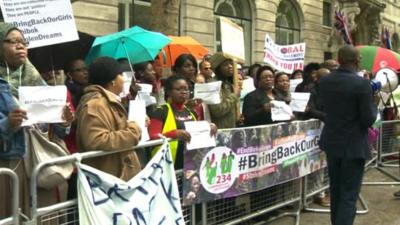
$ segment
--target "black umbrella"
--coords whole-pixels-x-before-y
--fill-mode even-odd
[[[72,60],[77,59],[85,59],[86,55],[89,51],[95,38],[95,37],[89,34],[78,31],[79,40],[57,44],[41,47],[29,49],[29,58],[33,65],[41,72],[47,72],[52,70],[56,70],[63,69],[66,63]]]

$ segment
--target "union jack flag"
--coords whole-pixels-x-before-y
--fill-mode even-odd
[[[345,13],[340,10],[336,10],[338,11],[335,11],[335,20],[336,20],[334,25],[337,30],[343,38],[344,42],[347,44],[352,45],[353,43],[350,31],[348,27],[346,18],[344,14]]]
[[[382,42],[385,48],[390,49],[392,49],[392,47],[390,33],[387,27],[382,27],[382,31],[381,36]]]

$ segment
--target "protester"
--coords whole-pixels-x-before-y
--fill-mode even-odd
[[[273,93],[275,97],[275,99],[279,101],[283,101],[287,104],[289,104],[291,100],[290,90],[290,86],[289,75],[283,72],[279,72],[275,74],[274,82],[274,86]]]
[[[301,70],[294,70],[291,75],[290,79],[303,79],[303,71]]]
[[[156,77],[156,73],[151,62],[147,61],[145,62],[134,64],[133,68],[135,73],[136,82],[139,83],[149,84],[153,86],[153,92],[154,92],[156,88],[155,85]]]
[[[310,98],[308,104],[306,108],[306,113],[308,118],[314,118],[319,119],[323,121],[325,120],[325,113],[323,110],[322,104],[319,97],[319,91],[320,93],[319,86],[319,80],[324,76],[325,76],[330,73],[330,70],[329,70],[325,68],[322,68],[317,71],[317,75],[315,85],[311,88],[310,93]]]
[[[317,63],[310,63],[305,66],[303,74],[303,81],[295,88],[295,92],[310,92],[311,89],[314,85],[315,80],[318,69],[320,69],[320,65]]]
[[[221,92],[220,91],[221,104],[209,105],[210,113],[212,122],[216,124],[220,128],[234,128],[239,118],[238,112],[240,92],[240,88],[234,85],[234,81],[233,60],[223,55],[223,53],[215,53],[210,59],[211,64],[212,68],[216,75],[215,80],[222,81]]]
[[[75,59],[68,62],[67,63],[64,68],[64,74],[65,72],[67,78],[65,82],[65,84],[71,95],[72,99],[73,106],[76,108],[77,107],[81,97],[83,93],[83,89],[88,85],[88,69],[83,59]]]
[[[211,63],[208,61],[207,61],[204,60],[199,63],[199,68],[200,74],[204,76],[207,82],[210,82],[208,81],[212,80],[214,74],[212,69],[211,67]]]
[[[197,73],[197,62],[194,56],[190,54],[180,54],[176,59],[172,68],[174,74],[183,76],[187,79],[189,87],[191,92],[190,94],[190,98],[194,97],[193,96],[193,91],[195,80]]]
[[[121,103],[118,95],[123,91],[123,82],[122,69],[117,61],[108,57],[99,57],[89,68],[89,84],[91,85],[86,88],[76,111],[77,117],[77,142],[78,146],[81,151],[91,151],[98,150],[113,151],[131,148],[138,144],[141,135],[141,131],[138,125],[134,122],[128,122],[127,113],[125,109]],[[141,170],[141,164],[134,150],[95,158],[87,160],[88,164],[98,169],[111,174],[125,180],[129,180]]]
[[[12,24],[4,23],[0,23],[0,40],[2,44],[0,51],[0,84],[1,88],[0,109],[0,139],[1,144],[0,149],[0,167],[10,168],[18,175],[19,181],[19,206],[23,214],[30,215],[29,188],[29,181],[25,167],[26,153],[28,151],[24,131],[21,125],[24,119],[27,119],[27,112],[19,107],[18,100],[18,88],[21,86],[41,86],[45,84],[39,73],[27,58],[28,48],[28,43],[19,29]],[[0,219],[11,215],[11,180],[5,176],[0,176]],[[39,206],[46,206],[57,202],[56,191],[38,188],[38,202]],[[65,135],[65,127],[69,126],[73,117],[69,107],[65,107],[62,117],[68,121],[64,124],[59,124],[54,131],[54,135]],[[48,125],[44,123],[42,127],[48,129]],[[63,194],[58,193],[60,198]]]
[[[255,87],[257,83],[256,78],[257,71],[261,66],[261,64],[255,63],[256,64],[252,64],[248,69],[247,77],[248,75],[249,77],[253,78],[254,84]]]
[[[164,71],[162,62],[159,56],[157,56],[153,62],[152,64],[154,69],[156,78],[154,84],[154,91],[157,101],[158,104],[162,104],[164,103],[164,99],[163,78]]]
[[[179,169],[183,169],[183,156],[186,142],[190,142],[191,138],[190,134],[185,129],[184,122],[197,120],[195,113],[188,108],[185,104],[189,97],[189,86],[186,78],[180,75],[176,75],[168,78],[165,83],[165,90],[167,102],[166,104],[158,107],[150,115],[150,124],[148,128],[150,139],[159,139],[160,135],[177,140],[171,141],[170,144],[171,153],[175,164],[175,168]],[[210,124],[212,130],[212,134],[216,134],[216,127],[214,124]],[[155,148],[152,152],[152,156],[157,152],[159,148]]]
[[[256,76],[257,83],[257,87],[254,91],[249,93],[244,99],[243,109],[244,121],[245,126],[252,126],[268,124],[272,123],[271,115],[271,111],[272,105],[271,101],[275,99],[273,92],[274,78],[274,72],[272,68],[268,66],[263,66],[258,69]]]
[[[321,136],[320,147],[327,154],[328,169],[330,181],[331,209],[331,221],[333,225],[349,225],[353,224],[356,212],[356,204],[362,181],[364,170],[365,161],[371,157],[368,145],[368,128],[374,123],[377,113],[377,109],[373,102],[373,94],[369,82],[365,79],[357,75],[357,73],[360,63],[360,55],[357,49],[349,44],[339,49],[338,56],[340,67],[329,75],[321,78],[319,84],[320,96],[324,112],[326,113],[325,122]]]
[[[338,69],[339,65],[337,61],[332,59],[329,59],[325,61],[321,66],[321,67],[329,69],[331,71]]]

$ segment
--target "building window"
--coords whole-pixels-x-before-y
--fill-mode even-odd
[[[292,2],[291,0],[284,0],[279,4],[278,11],[276,21],[276,43],[282,45],[286,45],[300,42],[300,29],[301,31],[300,22],[300,18],[299,13],[296,6]]]
[[[151,15],[151,0],[119,0],[119,29],[122,30],[133,26],[136,25],[146,29],[150,29]]]
[[[328,26],[332,26],[332,3],[330,1],[324,0],[323,3],[323,25]]]
[[[216,16],[216,20],[215,25],[216,25],[215,40],[215,47],[216,51],[222,51],[221,41],[220,22],[219,15],[227,18],[234,22],[243,28],[244,35],[245,55],[245,60],[246,64],[251,64],[252,46],[252,20],[250,3],[246,0],[215,0],[214,7],[214,15]]]

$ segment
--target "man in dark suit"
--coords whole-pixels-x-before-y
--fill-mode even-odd
[[[331,219],[332,225],[352,225],[356,214],[356,204],[362,181],[365,161],[370,157],[370,152],[368,146],[368,128],[374,123],[377,113],[377,109],[373,101],[373,93],[368,80],[357,75],[360,59],[360,55],[357,49],[349,45],[341,48],[338,53],[338,58],[340,65],[339,69],[326,76],[322,77],[319,84],[321,103],[326,114],[324,127],[321,135],[320,146],[326,153],[327,157],[330,182],[331,206]]]

